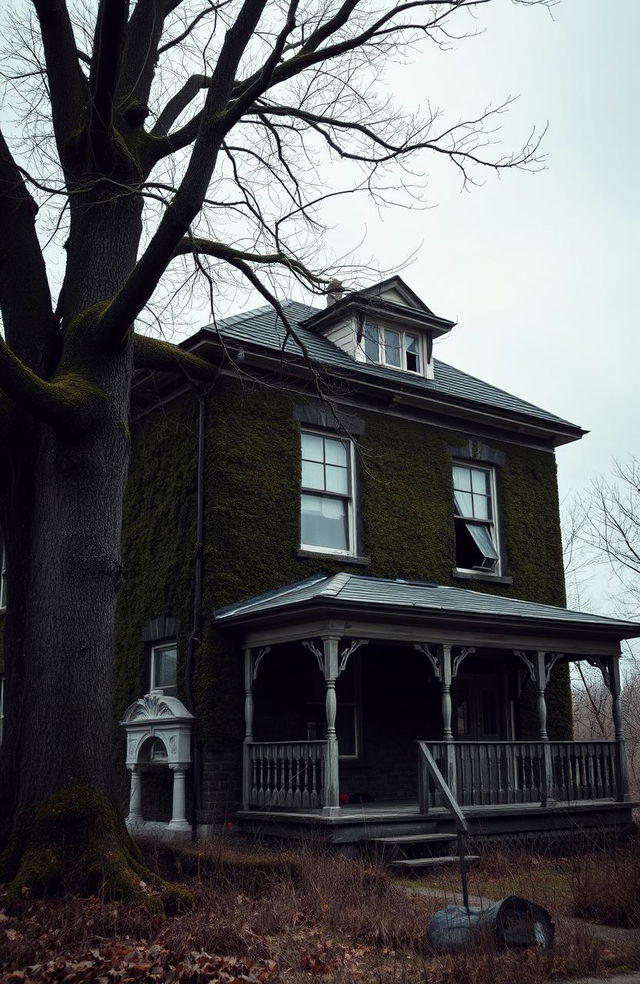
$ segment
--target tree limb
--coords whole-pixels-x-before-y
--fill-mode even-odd
[[[134,367],[139,370],[144,369],[160,371],[169,371],[182,374],[189,378],[205,381],[210,380],[215,376],[217,369],[210,363],[196,355],[172,344],[155,338],[135,333],[134,338]]]
[[[183,0],[138,0],[128,23],[118,90],[118,97],[121,102],[135,101],[145,105],[148,101],[153,80],[159,45],[167,15],[180,4]]]
[[[123,41],[128,15],[128,0],[102,0],[98,12],[89,83],[92,98],[89,125],[89,136],[94,158],[101,170],[107,171],[111,156],[110,149],[113,133],[113,122],[114,100],[120,65]]]
[[[74,162],[74,150],[71,140],[72,135],[80,130],[87,98],[87,83],[81,70],[72,26],[66,2],[62,0],[33,0],[40,26],[47,69],[47,77],[51,100],[53,125],[59,157],[64,170],[70,170]]]
[[[62,372],[50,382],[44,380],[29,368],[0,339],[0,388],[19,406],[30,412],[33,416],[57,429],[72,433],[77,433],[87,430],[96,423],[104,412],[105,398],[103,393],[97,386],[81,375],[72,371]]]
[[[0,225],[2,232],[0,239],[0,305],[7,344],[25,365],[37,372],[43,372],[56,335],[50,292],[44,260],[38,239],[35,222],[38,209],[13,158],[4,136],[0,130]]]
[[[244,0],[235,22],[227,32],[209,87],[198,135],[185,174],[172,204],[165,212],[153,237],[126,282],[110,304],[101,321],[102,337],[106,343],[117,347],[123,343],[130,331],[135,318],[150,298],[157,283],[171,259],[177,245],[189,229],[206,196],[224,134],[220,126],[220,113],[229,100],[239,62],[256,28],[267,0]]]
[[[159,115],[155,124],[149,134],[153,137],[162,137],[167,135],[175,121],[194,98],[205,88],[210,84],[211,79],[203,75],[195,75],[190,77],[180,90],[171,98],[164,109]]]

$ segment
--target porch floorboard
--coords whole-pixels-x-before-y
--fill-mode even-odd
[[[450,817],[446,807],[433,807],[426,813],[421,813],[418,802],[386,802],[341,806],[335,815],[324,815],[322,809],[286,810],[259,808],[238,811],[237,818],[299,822],[310,821],[331,825],[372,821],[390,821],[410,818],[437,822]],[[547,815],[567,811],[572,813],[597,809],[621,808],[625,810],[637,809],[640,805],[639,801],[620,803],[612,799],[558,801],[550,802],[545,808],[536,802],[460,807],[466,817],[496,817],[523,814]]]

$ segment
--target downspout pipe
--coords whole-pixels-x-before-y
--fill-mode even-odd
[[[205,455],[206,405],[207,390],[199,388],[198,393],[197,464],[196,517],[196,538],[194,560],[194,579],[192,625],[187,645],[185,673],[185,686],[187,707],[190,712],[195,714],[194,680],[195,654],[200,641],[202,621],[204,549],[204,477]],[[201,779],[202,756],[200,743],[197,739],[197,718],[194,724],[193,774],[193,806],[192,837],[195,841],[197,834],[197,818],[202,800]]]

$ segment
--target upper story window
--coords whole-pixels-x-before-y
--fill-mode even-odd
[[[453,467],[454,506],[456,544],[456,567],[465,570],[481,570],[496,574],[500,574],[499,544],[495,505],[496,501],[495,480],[494,468],[455,463]]]
[[[177,649],[175,641],[158,645],[154,645],[151,650],[150,673],[150,690],[162,690],[166,696],[177,696]]]
[[[355,553],[355,528],[353,482],[353,449],[350,441],[310,432],[302,432],[301,533],[301,548],[336,554],[351,555]]]
[[[383,327],[367,321],[364,326],[363,339],[365,358],[369,361],[423,375],[421,352],[421,339],[417,334]]]

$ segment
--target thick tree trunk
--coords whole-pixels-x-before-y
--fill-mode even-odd
[[[29,459],[16,489],[31,503],[27,535],[16,537],[11,525],[17,513],[6,496],[8,540],[26,552],[17,583],[24,597],[23,610],[10,608],[7,662],[12,668],[7,696],[10,709],[1,776],[12,782],[9,815],[4,817],[3,851],[0,855],[0,880],[10,881],[9,892],[100,891],[112,897],[131,898],[149,905],[188,903],[186,894],[162,884],[142,866],[140,856],[127,834],[115,802],[112,758],[113,718],[112,695],[114,616],[122,575],[120,552],[122,509],[129,459],[129,398],[132,373],[132,344],[117,352],[101,351],[86,368],[87,376],[104,397],[104,411],[99,422],[86,432],[75,435],[40,424],[32,429],[34,444],[28,455],[16,447],[16,459]],[[133,265],[140,228],[140,204],[126,198],[123,207],[89,209],[85,201],[68,254],[76,279],[73,290],[65,290],[66,334],[61,364],[72,371],[94,330],[100,308],[79,325],[78,319],[96,302],[109,298]],[[82,290],[78,285],[83,244],[85,258]]]

